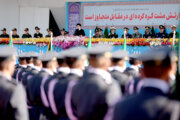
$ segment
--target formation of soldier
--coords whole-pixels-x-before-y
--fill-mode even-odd
[[[177,57],[174,51],[169,48],[162,48],[152,49],[142,54],[135,54],[129,55],[127,51],[117,50],[119,51],[112,52],[112,46],[106,45],[97,45],[88,50],[82,47],[77,47],[66,50],[59,53],[52,51],[44,54],[40,54],[33,52],[23,53],[17,56],[19,63],[14,66],[16,58],[14,53],[15,49],[7,47],[0,48],[0,110],[0,118],[4,120],[29,120],[104,120],[158,120],[171,119],[176,120],[180,120],[180,102],[173,97],[170,98],[173,92],[173,87],[175,83],[175,76],[177,68]],[[128,61],[131,67],[125,66]],[[86,66],[87,60],[89,64]]]

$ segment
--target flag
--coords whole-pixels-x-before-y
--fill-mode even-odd
[[[53,35],[51,31],[51,33],[50,42],[48,46],[48,51],[52,51],[52,45]]]
[[[152,36],[152,38],[155,38],[156,37],[154,27],[153,25],[151,30]]]
[[[108,38],[108,33],[109,35],[108,31],[108,27],[106,25],[104,33],[105,38]]]
[[[12,32],[11,30],[10,35],[9,46],[12,47],[13,47],[13,43],[12,36]]]
[[[91,35],[91,31],[90,29],[89,35],[89,39],[87,47],[89,49],[91,49],[91,42],[92,44]]]
[[[124,31],[124,39],[123,50],[126,51],[126,31]]]

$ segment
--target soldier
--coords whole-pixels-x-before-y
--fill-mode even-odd
[[[108,107],[111,107],[114,103],[121,95],[121,91],[117,82],[111,77],[110,73],[107,72],[108,67],[109,67],[111,62],[110,59],[111,55],[109,51],[111,50],[111,46],[105,45],[101,45],[103,46],[96,46],[92,48],[92,49],[88,51],[89,56],[89,60],[91,68],[89,68],[87,72],[79,82],[73,87],[72,87],[75,81],[70,82],[69,85],[66,95],[66,101],[65,99],[66,109],[69,118],[71,119],[75,118],[79,120],[102,120],[104,117],[107,111]],[[72,88],[72,92],[71,94],[71,90]]]
[[[25,100],[25,91],[22,85],[20,84],[16,84],[13,79],[11,77],[14,71],[14,66],[16,59],[14,55],[16,54],[14,53],[16,50],[16,49],[8,47],[2,47],[4,48],[0,48],[0,92],[1,90],[0,99],[0,118],[3,120],[30,120],[28,119],[28,115],[27,106]]]
[[[39,118],[40,116],[44,118],[44,117],[47,118],[46,114],[47,114],[43,106],[43,104],[41,98],[41,93],[40,89],[41,83],[43,80],[44,79],[46,79],[51,76],[54,75],[54,69],[56,69],[56,59],[54,53],[55,52],[48,52],[46,53],[39,58],[42,62],[42,65],[43,67],[41,71],[30,79],[28,80],[27,85],[27,93],[29,96],[31,106],[32,104],[32,109],[35,110],[35,114],[37,114],[36,118],[41,119]]]
[[[99,38],[99,29],[97,29],[99,28],[95,29],[95,35],[94,33],[93,38]]]
[[[145,35],[144,33],[143,38],[151,38],[152,37],[152,33],[150,32],[150,28],[151,27],[147,26],[145,28]]]
[[[44,37],[48,38],[52,36],[51,35],[52,29],[49,29],[49,27],[47,30],[48,34]]]
[[[100,28],[99,29],[99,37],[101,38],[105,38],[105,37],[102,32],[104,31]]]
[[[35,28],[36,32],[34,35],[34,38],[42,38],[44,36],[42,35],[44,34],[40,33],[40,29],[37,25]]]
[[[126,68],[126,63],[128,59],[128,52],[119,50],[117,51],[113,53],[112,52],[112,57],[111,59],[113,68],[112,68],[111,72],[110,72],[113,78],[118,82],[123,94],[125,93],[125,87],[128,82],[129,82],[129,78],[124,72]]]
[[[126,38],[132,38],[132,35],[128,33],[129,29],[130,28],[125,27],[124,30],[125,32],[126,30]],[[124,34],[123,33],[122,38],[124,38]]]
[[[168,38],[168,34],[166,33],[165,29],[166,28],[162,25],[159,26],[160,32],[159,31],[156,35],[157,38]]]
[[[142,34],[138,32],[139,28],[135,26],[134,28],[133,26],[134,32],[134,33],[132,37],[135,38],[142,38]]]
[[[118,38],[118,34],[115,33],[116,28],[115,27],[111,27],[110,30],[109,38]]]
[[[9,36],[6,32],[6,28],[4,28],[0,31],[2,31],[2,35],[1,33],[0,38],[9,38]]]
[[[176,26],[174,25],[172,26],[171,27],[172,31],[169,35],[169,38],[173,38],[173,34],[175,33],[173,33],[175,30],[176,34],[175,32],[176,37],[174,38],[179,38],[179,34],[176,30]]]
[[[12,38],[19,38],[19,35],[17,34],[17,30],[18,29],[14,28],[12,30],[13,34],[12,32]]]
[[[161,48],[159,49],[153,49],[141,55],[141,59],[143,63],[143,75],[146,77],[142,80],[144,83],[139,94],[124,99],[117,103],[116,107],[115,107],[113,120],[132,120],[130,119],[137,120],[153,120],[151,119],[157,120],[172,119],[179,120],[180,118],[180,113],[179,109],[180,107],[180,103],[176,101],[171,100],[168,98],[168,94],[170,89],[168,82],[169,78],[169,76],[172,72],[173,71],[177,69],[175,53],[169,48]]]
[[[56,118],[60,118],[57,120],[68,120],[68,119],[65,108],[65,96],[68,85],[69,82],[73,80],[74,80],[78,81],[83,75],[84,61],[85,63],[86,56],[84,55],[85,53],[85,49],[81,47],[77,48],[73,48],[69,50],[66,51],[66,53],[65,58],[67,63],[70,68],[70,73],[66,76],[63,79],[61,76],[57,77],[49,83],[49,90],[46,88],[45,87],[45,91],[48,91],[48,92],[46,92],[48,96],[50,105],[54,115]]]
[[[81,24],[79,23],[76,25],[76,29],[74,33],[74,36],[85,36],[85,32],[84,31],[81,27]]]
[[[25,28],[24,32],[25,30],[25,34],[22,35],[22,38],[32,38],[32,37],[29,33],[29,29],[27,28]]]

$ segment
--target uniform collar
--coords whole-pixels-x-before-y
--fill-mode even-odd
[[[73,68],[74,69],[70,69],[70,73],[77,75],[81,77],[83,76],[83,71],[82,70]]]
[[[160,90],[165,94],[169,94],[168,93],[170,89],[170,88],[168,84],[168,83],[161,79],[151,78],[144,78],[143,81],[144,82],[143,87],[151,87],[156,88]]]
[[[33,67],[35,65],[31,64],[27,64],[27,66]]]
[[[32,66],[32,68],[38,71],[42,70],[41,69],[40,67],[36,66]]]
[[[106,71],[102,69],[96,68],[91,68],[89,71],[89,73],[93,73],[99,75],[104,79],[106,80],[104,81],[108,84],[111,84],[112,83],[112,79],[110,73],[109,73]]]
[[[70,69],[67,67],[60,67],[60,69],[59,67],[57,71],[60,72],[66,73],[69,74],[70,73]]]
[[[20,65],[21,67],[26,68],[28,66],[26,65]]]
[[[139,68],[137,67],[138,66],[132,65],[128,68],[131,68],[137,71],[138,72],[139,72]]]
[[[112,70],[115,70],[120,72],[124,72],[125,70],[126,69],[119,66],[114,66]]]
[[[48,69],[46,68],[42,68],[42,71],[44,71],[50,74],[51,75],[55,74],[54,73]]]

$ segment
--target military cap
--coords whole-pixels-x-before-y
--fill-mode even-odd
[[[109,28],[112,30],[116,30],[117,29],[113,26]]]
[[[176,25],[172,25],[171,28],[177,28]]]
[[[126,27],[122,28],[125,30],[129,30],[130,29]]]
[[[26,27],[24,31],[29,31],[28,27],[27,29]]]
[[[69,34],[69,32],[67,31],[65,31],[65,35]]]
[[[43,62],[48,62],[56,60],[56,58],[57,54],[55,52],[51,51],[49,52],[48,52],[38,57],[38,59],[42,61]]]
[[[126,51],[120,50],[118,50],[112,53],[112,57],[110,58],[115,59],[128,60],[128,52]]]
[[[150,27],[148,26],[146,26],[145,29],[150,29]]]
[[[6,31],[6,28],[4,28],[0,31]]]
[[[36,52],[32,51],[30,52],[28,52],[28,56],[34,58],[36,58],[40,55]]]
[[[68,58],[81,58],[83,55],[83,57],[87,56],[85,55],[87,51],[88,50],[83,47],[76,47],[66,50],[66,52],[64,54],[65,57]]]
[[[98,28],[94,30],[96,31],[94,32],[99,32],[99,28]]]
[[[76,26],[81,26],[81,24],[79,23],[77,23]]]
[[[15,28],[13,28],[12,31],[17,31],[17,29]]]
[[[134,30],[138,30],[140,29],[136,26],[134,26],[133,28]]]
[[[166,27],[162,25],[159,26],[160,29],[164,29]]]
[[[111,53],[110,53],[112,49],[112,46],[108,45],[98,45],[93,47],[89,50],[88,51],[88,55],[91,57],[99,57],[104,56],[110,58],[111,57]]]
[[[150,65],[154,65],[158,66],[162,65],[165,66],[169,66],[171,62],[175,61],[173,62],[175,62],[177,58],[175,52],[170,48],[156,48],[152,49],[148,51],[143,54],[140,55],[140,59],[141,59],[143,63],[148,63]]]
[[[36,29],[40,30],[40,29],[37,25],[35,28],[36,31]]]
[[[16,48],[8,47],[1,47],[0,50],[0,56],[1,60],[0,58],[1,61],[4,60],[11,58],[14,56],[15,58],[16,52]]]
[[[20,54],[19,53],[18,58],[23,59],[24,58],[28,58],[30,56],[25,52]]]
[[[65,31],[65,29],[63,28],[59,31]]]

